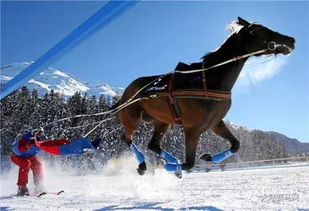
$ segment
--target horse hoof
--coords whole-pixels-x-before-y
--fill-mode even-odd
[[[233,145],[232,144],[231,151],[232,153],[236,153],[238,150],[240,146],[240,144],[238,143]]]
[[[147,169],[146,164],[147,163],[143,162],[141,163],[140,163],[137,169],[138,174],[140,175],[144,175],[144,173],[145,173]]]
[[[183,175],[182,176],[182,171],[177,171],[174,173],[177,178],[181,179]]]
[[[212,161],[212,156],[209,154],[202,154],[204,155],[200,156],[200,160],[201,159],[205,161],[210,162]]]
[[[138,168],[137,170],[138,174],[142,176],[143,174],[144,176],[145,170],[142,170]]]

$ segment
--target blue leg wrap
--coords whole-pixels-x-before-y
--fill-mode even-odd
[[[130,148],[135,155],[137,160],[138,160],[139,163],[141,163],[145,161],[145,157],[144,156],[139,150],[132,142],[130,145]]]
[[[182,169],[182,164],[178,164],[168,163],[164,165],[164,168],[168,171],[173,171],[174,172],[183,170]]]
[[[215,163],[219,163],[228,158],[232,156],[234,154],[230,149],[228,150],[227,150],[223,152],[216,154],[212,156],[212,162]]]
[[[168,162],[164,165],[164,168],[168,171],[177,172],[182,171],[182,164],[180,164],[180,161],[175,157],[166,151],[162,149],[160,153],[160,156]]]
[[[162,149],[160,153],[160,156],[167,161],[167,163],[179,164],[180,162],[178,159],[166,151]]]

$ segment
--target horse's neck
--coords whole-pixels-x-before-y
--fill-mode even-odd
[[[207,77],[207,84],[209,88],[214,89],[218,89],[224,91],[231,91],[238,77],[243,66],[247,59],[241,59],[236,61],[235,61],[219,67],[211,70],[206,71]],[[246,52],[239,47],[235,41],[235,38],[231,38],[233,39],[228,40],[216,51],[211,53],[204,58],[205,67],[210,67],[219,64],[228,60],[245,54]]]

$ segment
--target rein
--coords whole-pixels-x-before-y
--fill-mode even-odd
[[[241,59],[245,58],[270,51],[275,51],[277,48],[282,46],[287,48],[291,50],[288,46],[280,44],[275,43],[277,42],[272,41],[270,42],[269,42],[266,49],[264,49],[250,53],[235,57],[210,67],[206,68],[198,69],[194,70],[184,71],[175,70],[160,76],[147,84],[141,88],[130,98],[124,103],[113,109],[107,111],[94,114],[89,114],[72,116],[67,118],[60,119],[47,124],[44,127],[51,125],[55,123],[71,119],[77,117],[94,116],[109,115],[109,117],[117,113],[121,110],[127,107],[132,104],[141,100],[145,100],[155,98],[160,96],[153,95],[148,97],[140,97],[136,98],[136,96],[146,88],[153,83],[157,83],[164,77],[171,73],[176,73],[187,74],[206,71],[207,70],[213,69],[217,67],[222,66],[229,63],[237,61]],[[101,120],[97,125],[84,135],[83,134],[83,138],[88,136],[97,128],[103,123],[108,120],[112,119],[110,118],[106,118],[108,119]],[[222,94],[221,98],[229,98],[229,94],[223,93]],[[190,93],[181,93],[181,95],[185,95]],[[216,93],[216,94],[219,92],[208,92],[208,94],[211,93]],[[160,97],[166,96],[166,94],[164,94]],[[218,96],[219,95],[215,95],[213,99]],[[211,99],[211,96],[207,96],[205,97],[210,97]],[[85,126],[80,126],[83,127]]]
[[[176,70],[173,72],[184,74],[188,74],[193,73],[200,72],[212,69],[217,67],[222,66],[226,64],[240,60],[244,58],[245,58],[259,54],[264,53],[268,51],[275,51],[277,47],[283,46],[284,47],[288,47],[284,45],[276,44],[276,42],[272,41],[270,42],[269,42],[266,49],[264,49],[250,53],[242,55],[243,56],[238,56],[220,63],[210,67],[206,68],[199,69],[193,70],[184,71]]]

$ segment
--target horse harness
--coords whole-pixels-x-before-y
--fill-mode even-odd
[[[180,98],[192,98],[205,99],[219,101],[223,101],[231,99],[231,92],[222,91],[216,90],[211,90],[207,88],[205,71],[202,71],[201,74],[202,83],[202,87],[199,89],[190,90],[176,89],[175,86],[175,72],[170,73],[170,77],[168,80],[167,84],[167,88],[162,91],[158,92],[154,95],[150,95],[151,98],[166,97],[168,97],[167,98],[171,113],[176,123],[182,125],[182,122],[181,111],[178,104],[177,99]]]
[[[231,92],[222,91],[218,90],[211,90],[207,88],[205,71],[233,62],[237,61],[241,59],[245,58],[269,51],[275,51],[278,47],[286,45],[280,45],[273,41],[267,43],[267,48],[263,49],[250,53],[235,57],[210,67],[206,68],[204,62],[202,64],[202,69],[181,70],[177,70],[177,66],[175,71],[171,72],[167,87],[167,91],[161,91],[155,94],[153,94],[148,97],[142,97],[142,99],[154,98],[159,97],[167,97],[172,116],[177,124],[182,124],[181,112],[177,102],[177,98],[192,98],[205,99],[217,101],[225,101],[231,99]],[[183,90],[175,89],[175,74],[177,73],[182,74],[201,73],[202,79],[202,89],[198,90]],[[142,88],[142,89],[148,86],[149,84]],[[167,76],[163,75],[160,77]]]

